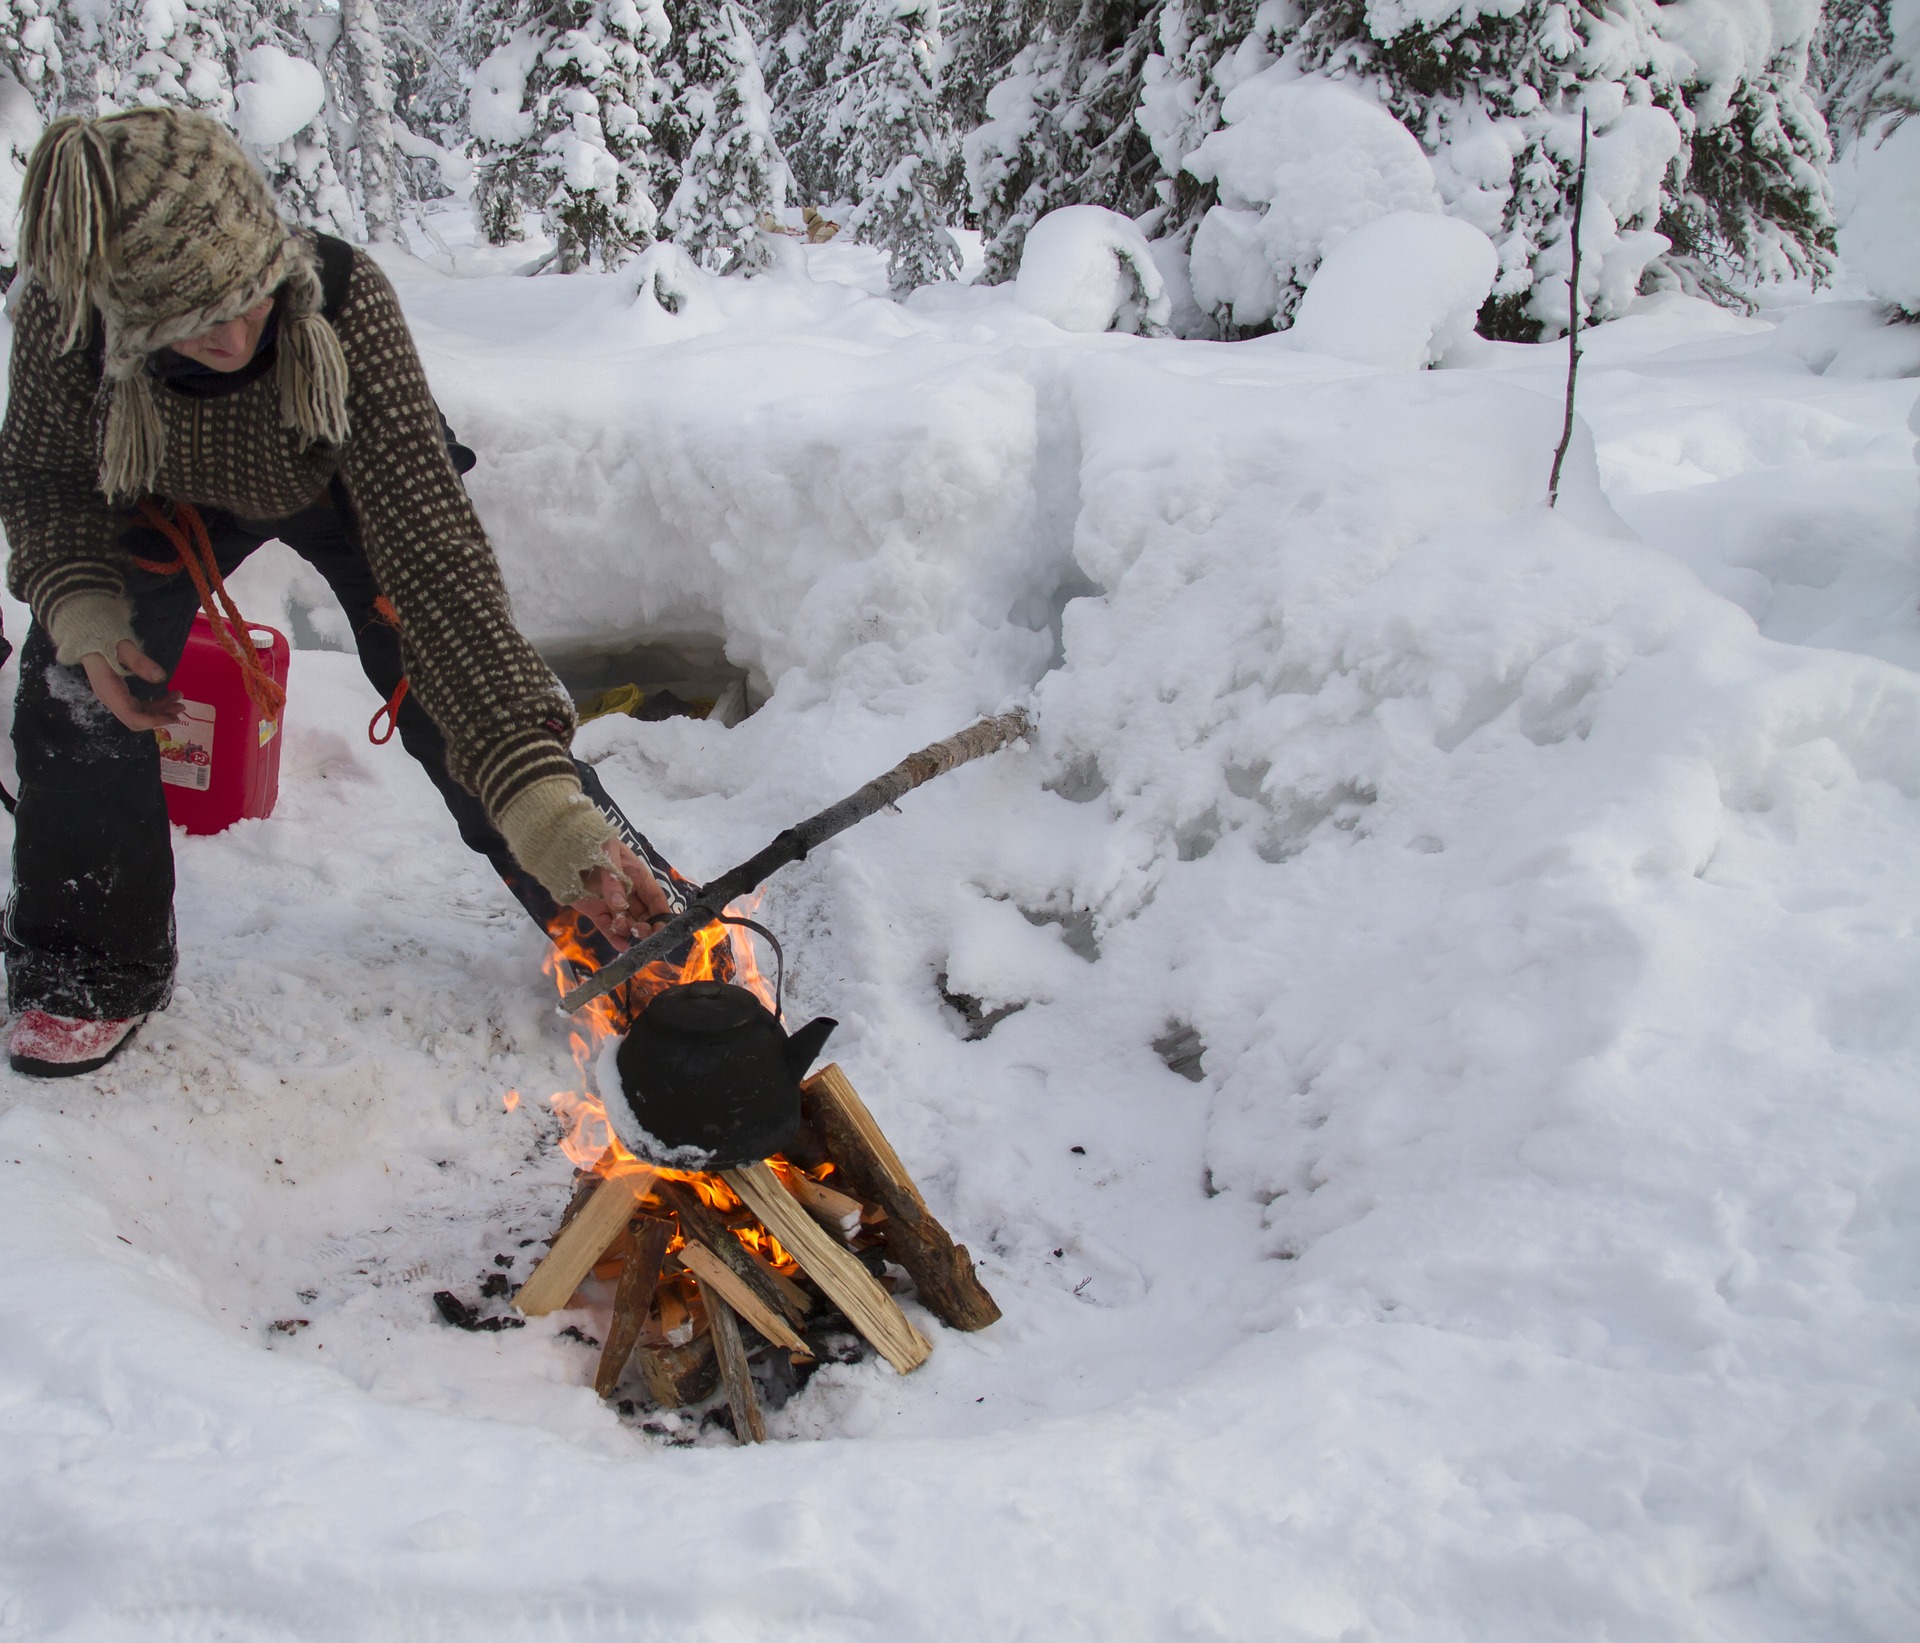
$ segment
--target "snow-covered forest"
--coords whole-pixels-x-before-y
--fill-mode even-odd
[[[523,629],[579,703],[673,698],[667,718],[616,707],[582,723],[573,751],[680,870],[706,881],[936,737],[1019,706],[1032,734],[913,793],[774,876],[752,913],[784,942],[787,1019],[837,1018],[828,1046],[1002,1310],[990,1328],[948,1328],[897,1266],[881,1271],[933,1352],[909,1375],[859,1347],[803,1363],[748,1332],[769,1442],[739,1445],[727,1396],[666,1400],[637,1372],[595,1394],[619,1293],[604,1272],[531,1317],[513,1301],[560,1227],[599,1076],[555,999],[549,949],[400,747],[372,745],[373,694],[321,573],[271,542],[229,578],[240,608],[293,642],[274,813],[174,841],[181,962],[172,999],[99,1071],[54,1083],[0,1070],[0,1643],[1677,1643],[1911,1643],[1920,1603],[1920,0],[0,0],[0,265],[15,296],[23,167],[48,119],[163,100],[213,112],[262,166],[287,218],[362,242],[393,282]]]
[[[15,180],[40,121],[156,100],[183,103],[226,119],[267,169],[291,217],[357,238],[396,242],[459,202],[493,245],[541,239],[531,264],[610,270],[666,240],[712,272],[765,265],[768,232],[840,232],[885,251],[896,292],[956,275],[963,261],[953,228],[980,232],[989,281],[1013,275],[1032,224],[1060,206],[1098,205],[1133,221],[1171,287],[1173,328],[1185,336],[1245,337],[1288,324],[1329,239],[1390,210],[1438,211],[1475,227],[1495,246],[1498,268],[1478,321],[1485,337],[1532,341],[1563,329],[1580,117],[1593,123],[1590,312],[1610,318],[1639,294],[1674,289],[1734,302],[1755,281],[1827,278],[1836,252],[1830,154],[1859,145],[1877,158],[1916,102],[1915,25],[1897,0],[1622,0],[1359,6],[1348,0],[699,0],[143,0],[7,0],[0,8],[0,113]]]

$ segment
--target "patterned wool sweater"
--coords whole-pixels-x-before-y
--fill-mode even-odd
[[[276,379],[271,371],[233,394],[201,398],[162,387],[157,393],[166,436],[157,490],[162,496],[261,521],[286,516],[312,503],[336,476],[344,482],[374,576],[398,613],[413,692],[447,739],[451,774],[476,794],[497,824],[505,807],[537,782],[561,776],[578,790],[569,752],[575,710],[553,674],[514,626],[499,568],[448,455],[436,407],[391,284],[371,258],[356,250],[350,284],[333,324],[350,369],[347,443],[299,449],[299,435],[282,425]],[[119,540],[128,512],[111,506],[96,483],[105,413],[97,354],[60,351],[54,305],[42,286],[32,281],[16,308],[9,404],[0,434],[0,517],[12,552],[7,585],[49,629],[62,602],[80,595],[123,595],[127,556]]]

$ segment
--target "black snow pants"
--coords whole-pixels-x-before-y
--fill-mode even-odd
[[[14,886],[3,927],[9,1005],[90,1019],[121,1019],[162,1008],[170,998],[176,962],[173,914],[174,869],[156,737],[121,725],[95,698],[82,667],[58,665],[49,636],[36,620],[24,640],[13,728],[20,791],[15,819]],[[364,672],[382,699],[389,699],[404,672],[399,633],[373,611],[379,590],[358,541],[357,525],[337,488],[298,514],[274,521],[245,521],[214,509],[201,510],[223,576],[269,538],[283,541],[324,576],[349,619]],[[476,798],[448,775],[444,738],[411,693],[397,714],[400,741],[438,789],[465,844],[485,857],[544,932],[561,912],[538,881],[520,867]],[[190,578],[128,570],[135,635],[148,656],[171,672],[178,665],[200,604]],[[632,847],[671,883],[670,870],[612,803],[591,767],[575,762],[586,792],[618,825]],[[174,550],[151,528],[136,524],[122,538],[133,555],[168,561]],[[612,950],[583,920],[566,920],[602,963]],[[134,695],[153,698],[163,690],[129,677]]]

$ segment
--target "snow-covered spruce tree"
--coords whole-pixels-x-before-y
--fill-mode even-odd
[[[532,0],[512,8],[496,28],[501,38],[477,69],[469,119],[480,163],[474,201],[481,230],[496,245],[520,239],[522,212],[535,209],[556,242],[557,262],[564,272],[590,265],[612,268],[652,242],[657,222],[655,139],[664,88],[656,77],[656,58],[669,41],[669,25],[659,0]]]
[[[660,66],[665,99],[654,137],[673,170],[673,192],[660,217],[660,230],[708,270],[720,272],[761,262],[760,218],[785,206],[791,182],[786,163],[773,135],[772,114],[753,37],[739,8],[729,0],[666,0],[672,39]]]
[[[1287,18],[1263,0],[1166,0],[1155,16],[1156,49],[1145,62],[1138,120],[1159,162],[1164,179],[1157,185],[1163,209],[1146,227],[1160,237],[1173,239],[1185,250],[1201,217],[1217,196],[1212,185],[1198,182],[1183,163],[1220,124],[1223,99],[1233,87],[1271,64],[1281,50],[1280,27]]]
[[[810,61],[812,86],[787,126],[805,161],[813,198],[821,203],[850,201],[854,208],[846,226],[851,236],[887,252],[892,288],[898,293],[957,274],[961,253],[943,223],[957,190],[957,146],[936,89],[940,47],[936,0],[827,0],[815,16],[803,62]]]
[[[1888,0],[1825,0],[1812,44],[1809,81],[1837,147],[1857,137],[1872,116],[1871,111],[1886,78],[1893,42],[1888,13]]]
[[[826,203],[834,198],[830,182],[817,175],[806,131],[824,75],[823,52],[815,47],[817,0],[763,0],[751,25],[757,35],[763,84],[773,113],[773,135],[789,170],[792,187],[800,200]]]
[[[1365,0],[1311,0],[1301,21],[1279,40],[1293,69],[1357,81],[1401,119],[1431,157],[1444,207],[1487,231],[1501,251],[1501,274],[1482,324],[1495,336],[1529,336],[1558,328],[1551,276],[1563,273],[1580,107],[1585,106],[1621,161],[1645,162],[1659,122],[1634,110],[1656,111],[1670,120],[1681,141],[1650,199],[1641,174],[1611,195],[1612,228],[1638,234],[1654,228],[1670,242],[1652,261],[1656,280],[1670,272],[1692,287],[1733,301],[1742,282],[1779,277],[1823,277],[1831,266],[1832,221],[1824,173],[1826,131],[1806,87],[1806,33],[1768,33],[1771,11],[1733,16],[1716,0],[1663,8],[1649,0],[1610,0],[1574,9],[1557,0],[1523,0],[1504,16],[1460,7],[1445,16],[1368,7]],[[1608,277],[1601,310],[1622,298],[1621,281]],[[1638,238],[1622,248],[1636,255],[1650,243]]]
[[[1697,52],[1683,89],[1693,121],[1683,179],[1665,205],[1658,227],[1674,244],[1666,263],[1692,285],[1722,300],[1738,302],[1743,288],[1757,282],[1796,278],[1825,279],[1833,267],[1834,223],[1826,166],[1830,153],[1829,135],[1808,82],[1811,30],[1818,15],[1810,10],[1797,33],[1779,33],[1764,47],[1753,39],[1745,62],[1730,61],[1719,35],[1703,27],[1686,8],[1674,8],[1678,19],[1662,16],[1661,26]]]
[[[283,210],[292,220],[346,237],[362,237],[362,219],[346,177],[352,170],[347,158],[357,111],[331,60],[341,34],[339,12],[311,0],[281,0],[258,9],[245,31],[235,24],[233,125],[241,141],[259,162]]]
[[[120,19],[120,28],[109,31],[117,46],[112,100],[119,108],[154,102],[196,109],[226,121],[234,110],[233,74],[236,43],[229,26],[235,25],[243,43],[254,21],[245,7],[226,4],[221,0],[165,0],[141,6],[134,15]]]
[[[398,237],[400,202],[394,115],[395,91],[393,63],[375,0],[340,0],[342,39],[336,53],[345,56],[343,65],[358,115],[354,133],[355,167],[365,230],[369,240],[391,240]]]
[[[57,112],[61,104],[66,60],[62,30],[63,16],[58,0],[0,0],[0,66],[26,91],[42,118]]]
[[[1024,12],[986,0],[986,15],[976,15],[972,0],[962,0],[958,21],[961,50],[975,63],[1016,38],[1021,42],[983,99],[982,120],[962,140],[969,197],[986,237],[986,279],[1004,280],[1016,272],[1026,231],[1044,213],[1067,204],[1092,202],[1134,217],[1156,205],[1160,168],[1137,116],[1146,62],[1156,47],[1157,0],[1035,0]]]
[[[1891,0],[1885,11],[1886,47],[1879,61],[1864,68],[1859,127],[1850,156],[1853,172],[1851,212],[1837,238],[1850,272],[1908,322],[1920,322],[1920,0]]]

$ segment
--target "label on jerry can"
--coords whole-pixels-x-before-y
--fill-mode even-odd
[[[211,784],[214,741],[215,707],[210,704],[187,700],[183,704],[186,716],[181,723],[156,729],[155,734],[159,747],[162,783],[205,791]]]

